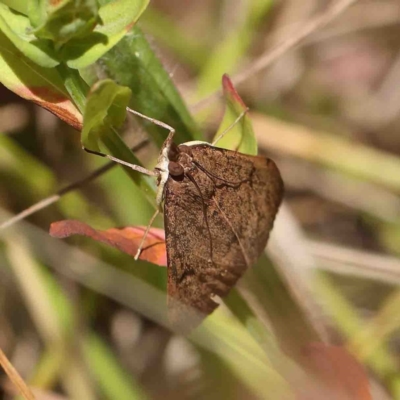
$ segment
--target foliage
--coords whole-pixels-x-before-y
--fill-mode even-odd
[[[223,305],[185,340],[165,330],[165,256],[159,218],[149,237],[149,249],[136,264],[133,260],[140,236],[155,208],[155,180],[126,167],[113,169],[95,180],[54,195],[62,180],[72,181],[103,165],[103,160],[80,151],[79,138],[54,119],[55,127],[46,137],[58,132],[48,155],[38,144],[38,134],[31,126],[15,138],[0,137],[1,220],[8,220],[11,215],[3,210],[18,211],[49,195],[51,205],[27,221],[2,231],[0,254],[5,282],[2,287],[9,311],[3,305],[8,328],[15,331],[15,342],[22,343],[27,332],[38,339],[24,379],[30,386],[47,392],[60,391],[70,399],[189,397],[199,390],[202,398],[318,398],[321,384],[339,398],[348,395],[353,399],[370,399],[367,369],[373,373],[376,384],[391,392],[393,398],[400,398],[400,383],[396,351],[391,345],[399,328],[397,286],[387,275],[368,277],[365,268],[357,279],[357,289],[368,281],[375,306],[373,318],[367,320],[351,290],[336,284],[337,276],[318,270],[328,263],[326,253],[320,257],[301,231],[319,210],[309,209],[307,215],[294,220],[286,205],[282,209],[267,254],[251,269]],[[235,89],[227,76],[223,78],[224,102],[215,102],[195,119],[143,31],[151,33],[191,78],[192,99],[219,89],[220,75],[237,71],[245,59],[251,57],[274,16],[280,12],[272,1],[243,1],[234,14],[220,8],[219,19],[231,23],[219,42],[215,22],[208,21],[209,30],[193,36],[185,21],[174,21],[146,0],[28,0],[0,1],[0,82],[21,98],[45,108],[80,133],[81,145],[89,150],[110,154],[129,163],[152,168],[167,131],[137,117],[134,122],[147,130],[148,138],[144,150],[132,151],[129,146],[142,148],[143,134],[122,136],[132,122],[126,113],[126,106],[176,128],[176,142],[204,139],[198,124],[206,115],[213,118],[214,139],[230,128],[217,145],[250,154],[267,149],[280,162],[287,186],[289,204],[306,189],[329,199],[328,208],[335,210],[332,201],[348,207],[373,232],[375,247],[394,252],[400,225],[394,195],[398,193],[400,172],[398,152],[379,149],[343,133],[352,129],[351,124],[333,125],[339,111],[326,107],[324,133],[313,126],[304,129],[298,110],[319,115],[324,104],[317,88],[293,84],[293,99],[275,99],[255,76],[251,86]],[[92,242],[72,239],[68,243],[51,238],[46,231],[51,222],[62,220],[83,220],[52,225],[52,234],[60,238],[79,233],[124,250],[128,255]],[[323,176],[322,183],[312,177],[301,187],[301,163],[292,166],[293,159],[308,163]],[[380,206],[374,206],[350,188],[356,186],[374,196]],[[250,116],[236,89],[257,112]],[[180,353],[191,362],[178,368]],[[281,122],[267,116],[265,110],[280,116]],[[187,378],[194,370],[197,374],[193,382]],[[337,258],[336,264],[353,265]],[[14,348],[7,343],[7,353],[12,354]],[[288,81],[282,78],[278,83],[284,86]],[[193,23],[193,32],[202,28]],[[314,110],[312,100],[321,108]]]

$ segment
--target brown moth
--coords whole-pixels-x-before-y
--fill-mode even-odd
[[[101,155],[135,170],[157,178],[158,190],[156,200],[158,208],[151,220],[134,259],[139,257],[141,249],[152,223],[164,204],[164,220],[167,255],[168,277],[168,315],[173,328],[182,332],[187,332],[196,326],[219,305],[215,298],[225,296],[247,269],[255,263],[265,248],[276,215],[283,196],[283,183],[278,169],[273,161],[265,157],[248,155],[216,147],[206,142],[188,142],[177,146],[173,143],[174,129],[164,123],[127,108],[129,112],[169,130],[169,134],[162,147],[155,170],[148,170],[140,166],[130,164],[112,156],[85,149],[90,152]],[[228,129],[221,134],[218,140],[245,115],[247,110],[232,85],[228,77],[224,76],[223,81],[227,90],[232,92],[236,101],[242,104],[245,110]]]
[[[278,169],[273,161],[265,157],[248,155],[216,147],[204,142],[190,142],[177,146],[172,141],[173,131],[163,145],[156,169],[160,173],[158,198],[164,199],[164,221],[166,240],[168,271],[168,306],[169,318],[174,328],[183,331],[190,330],[197,325],[218,306],[214,296],[225,297],[248,267],[255,263],[265,248],[276,215],[283,196],[283,183]]]

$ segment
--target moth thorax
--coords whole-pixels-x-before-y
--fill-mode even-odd
[[[189,146],[182,144],[183,145],[179,145],[178,148],[179,152],[182,153],[186,154],[191,157],[192,157],[192,150]]]

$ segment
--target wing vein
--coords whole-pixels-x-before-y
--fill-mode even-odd
[[[238,234],[231,223],[229,219],[224,212],[220,207],[218,203],[214,197],[213,199],[212,199],[218,209],[225,220],[230,227],[235,236],[238,241],[240,248],[246,263],[247,267],[249,267],[252,265],[251,264],[244,249],[244,247],[242,243]]]

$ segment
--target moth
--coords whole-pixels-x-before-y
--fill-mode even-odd
[[[197,141],[176,145],[173,140],[175,131],[172,127],[132,110],[127,110],[169,130],[169,134],[161,149],[156,166],[153,171],[129,164],[110,156],[105,155],[111,159],[139,171],[156,177],[158,188],[156,200],[159,208],[153,216],[143,236],[141,244],[135,258],[139,257],[141,249],[152,223],[159,212],[163,209],[167,256],[168,286],[167,285],[169,319],[174,329],[183,332],[187,332],[196,326],[218,306],[218,298],[226,296],[246,270],[257,261],[265,247],[283,196],[283,184],[279,170],[273,161],[266,157],[249,155],[217,147],[209,143]],[[236,119],[233,125],[243,116],[245,112]]]
[[[172,143],[169,149],[168,177],[164,186],[164,224],[166,239],[168,270],[168,301],[169,317],[172,324],[182,330],[187,326],[194,327],[217,307],[216,296],[222,297],[226,296],[246,270],[256,262],[266,246],[283,194],[283,183],[278,169],[273,161],[265,157],[248,155],[216,147],[206,143],[193,142],[177,146]]]

